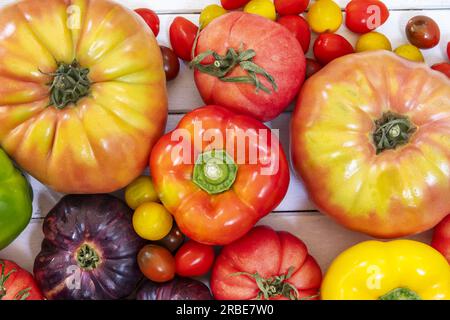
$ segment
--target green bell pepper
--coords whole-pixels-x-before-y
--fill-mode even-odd
[[[13,164],[4,151],[0,149],[0,250],[6,247],[23,231],[31,219],[32,211],[32,190],[28,182],[19,170],[15,168]]]

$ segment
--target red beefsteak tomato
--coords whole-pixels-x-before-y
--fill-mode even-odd
[[[347,227],[373,236],[386,238],[399,237],[424,231],[435,226],[450,210],[450,80],[421,63],[408,61],[388,51],[376,51],[348,55],[335,60],[314,75],[306,82],[293,115],[291,133],[294,166],[300,174],[311,197],[321,211],[331,216]]]
[[[308,252],[306,245],[299,239],[290,233],[282,231],[277,232],[266,226],[259,226],[254,228],[246,235],[240,239],[224,247],[217,259],[213,268],[210,285],[215,299],[221,300],[280,299],[313,299],[317,298],[322,278],[320,267],[312,256]]]
[[[44,296],[42,294],[33,277],[30,273],[23,269],[15,263],[11,261],[0,259],[0,300],[44,300]]]
[[[283,26],[260,16],[241,12],[233,12],[217,18],[200,33],[195,53],[196,57],[190,64],[195,68],[195,81],[201,95],[206,104],[214,104],[223,106],[236,112],[248,115],[262,121],[268,121],[279,115],[296,96],[304,80],[305,74],[305,57],[301,46],[293,34]]]

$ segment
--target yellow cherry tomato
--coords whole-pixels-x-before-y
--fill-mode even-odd
[[[154,241],[160,240],[166,236],[170,231],[173,224],[173,220],[172,216],[164,206],[158,203],[154,202],[148,202],[139,206],[134,213],[132,220],[134,229],[137,234],[144,239]]]
[[[154,202],[159,201],[158,195],[155,189],[152,181],[149,176],[140,176],[133,181],[130,185],[128,185],[125,191],[125,198],[126,202],[130,208],[135,209],[145,202]]]
[[[209,5],[203,9],[203,10],[200,15],[199,20],[199,24],[201,29],[205,28],[207,25],[215,19],[229,12],[219,5],[213,4],[214,5]]]
[[[250,13],[262,16],[271,20],[274,21],[276,20],[276,11],[274,3],[270,0],[251,0],[244,8],[244,12]]]
[[[390,42],[388,38],[384,35],[380,33],[376,32],[371,32],[361,35],[356,44],[356,52],[370,51],[379,50],[385,50],[392,51],[392,47]]]
[[[400,46],[393,52],[402,57],[411,61],[422,62],[424,62],[424,58],[421,52],[416,46],[409,44],[405,44]]]
[[[340,8],[334,1],[330,0],[318,0],[311,6],[307,15],[307,19],[310,26],[313,31],[317,33],[334,32],[338,30],[342,23],[343,19],[342,13]]]
[[[321,296],[323,300],[413,300],[420,299],[425,300],[450,299],[450,268],[445,258],[437,251],[427,244],[410,240],[397,240],[389,242],[366,241],[353,246],[342,253],[333,261],[324,278],[321,289]]]

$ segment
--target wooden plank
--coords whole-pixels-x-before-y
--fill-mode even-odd
[[[297,212],[288,215],[272,214],[261,220],[258,224],[268,225],[277,230],[284,230],[292,233],[304,241],[307,245],[311,253],[318,261],[323,271],[327,270],[330,263],[339,253],[353,245],[366,240],[373,239],[368,236],[345,229],[329,218],[325,216],[312,213],[301,213]],[[13,260],[31,272],[35,257],[40,250],[40,245],[43,238],[42,229],[42,225],[43,219],[34,219],[20,236],[11,245],[0,252],[0,258]],[[413,239],[427,243],[431,241],[431,231],[407,238]]]

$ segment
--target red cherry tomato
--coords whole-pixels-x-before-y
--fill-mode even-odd
[[[313,48],[314,54],[318,62],[324,65],[337,58],[349,54],[354,53],[354,48],[345,38],[340,35],[331,33],[326,33],[319,35],[314,44]]]
[[[447,47],[447,54],[449,61],[450,59],[450,42],[448,42]]]
[[[386,22],[389,16],[389,12],[385,4],[378,0],[353,0],[348,3],[345,10],[346,12],[346,19],[345,21],[347,28],[356,33],[367,33],[377,28]]]
[[[155,12],[150,9],[146,8],[140,8],[135,10],[135,12],[139,14],[144,20],[146,23],[152,30],[156,38],[158,36],[160,29],[160,21],[158,16]]]
[[[322,65],[320,64],[316,61],[312,59],[308,58],[306,58],[306,80],[317,72],[322,68]]]
[[[206,274],[211,268],[213,264],[215,257],[213,247],[196,242],[192,240],[190,240],[182,245],[175,255],[175,264],[176,272],[179,276],[188,277],[200,276]]]
[[[221,0],[221,4],[224,9],[228,10],[232,10],[240,8],[246,5],[251,0]]]
[[[176,55],[183,60],[187,61],[191,61],[192,48],[194,44],[195,38],[198,31],[198,27],[190,21],[183,17],[176,17],[172,23],[169,30],[171,46]]]
[[[302,46],[304,52],[306,53],[309,49],[311,37],[311,31],[308,23],[303,17],[296,15],[289,15],[281,17],[276,21],[285,27],[292,32]]]
[[[450,63],[445,62],[441,62],[443,63],[434,64],[431,68],[444,74],[449,78],[450,78]]]
[[[280,15],[297,15],[305,11],[307,8],[309,4],[309,0],[275,0],[274,2],[276,10]]]

